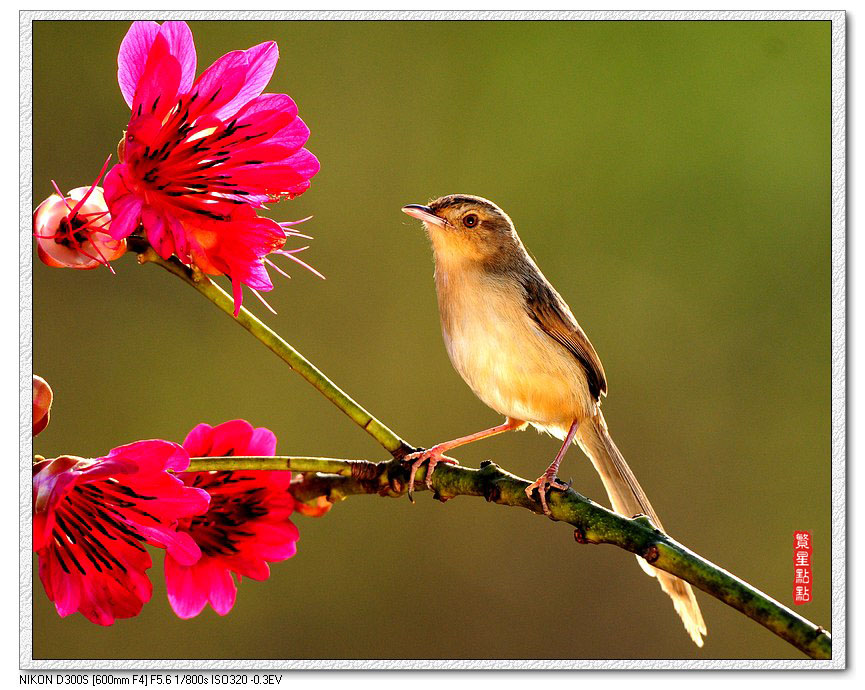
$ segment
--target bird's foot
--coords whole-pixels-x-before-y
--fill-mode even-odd
[[[531,500],[533,491],[537,489],[544,514],[548,516],[551,514],[547,502],[547,494],[550,489],[558,489],[562,491],[567,491],[571,486],[571,481],[566,484],[559,481],[554,473],[547,472],[526,488],[525,493]]]
[[[428,462],[428,466],[424,482],[427,488],[432,490],[431,478],[437,464],[441,463],[450,464],[457,464],[456,460],[445,455],[443,450],[436,446],[428,450],[421,451],[405,456],[404,461],[413,461],[411,466],[407,493],[410,500],[414,503],[413,496],[415,477],[416,473],[424,462]]]

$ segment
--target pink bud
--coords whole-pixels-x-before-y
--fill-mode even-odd
[[[42,262],[53,267],[67,267],[82,270],[89,270],[108,263],[122,256],[126,250],[126,240],[115,240],[109,235],[111,219],[102,188],[96,185],[108,166],[107,160],[98,178],[90,187],[77,187],[64,196],[55,184],[56,192],[42,202],[34,212],[33,226],[37,244],[37,254]]]
[[[53,391],[47,382],[42,378],[33,374],[33,436],[38,435],[47,426],[50,416],[50,410],[53,399]]]

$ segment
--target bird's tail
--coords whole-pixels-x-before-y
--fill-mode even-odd
[[[580,423],[576,442],[590,458],[603,483],[615,511],[622,515],[630,517],[641,513],[647,515],[658,528],[664,530],[661,522],[636,478],[610,436],[603,416],[599,409],[595,416]],[[679,578],[652,567],[642,557],[637,557],[639,565],[649,575],[657,578],[663,591],[669,595],[688,633],[697,646],[703,647],[702,636],[707,634],[705,623],[691,586]]]

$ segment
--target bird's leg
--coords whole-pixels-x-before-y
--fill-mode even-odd
[[[408,497],[413,500],[414,481],[417,470],[424,462],[429,461],[428,468],[425,479],[425,485],[431,490],[431,476],[436,465],[440,462],[454,465],[457,461],[443,454],[454,448],[505,432],[522,428],[526,423],[520,420],[509,418],[503,424],[443,443],[438,444],[427,450],[413,453],[403,458],[408,461],[414,460],[411,469],[408,487]]]
[[[575,420],[572,424],[564,441],[554,460],[547,469],[544,474],[526,488],[526,495],[530,498],[534,489],[538,489],[539,496],[544,514],[550,516],[550,511],[547,502],[546,495],[549,488],[555,488],[564,491],[571,487],[569,484],[565,484],[557,481],[557,475],[558,469],[562,460],[573,441],[579,426],[578,420]]]

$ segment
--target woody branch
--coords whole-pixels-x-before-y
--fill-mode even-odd
[[[571,489],[565,492],[552,491],[549,498],[550,519],[567,523],[574,527],[574,538],[580,544],[611,544],[644,558],[655,567],[677,576],[756,621],[810,657],[816,659],[831,659],[831,637],[827,631],[802,617],[751,585],[697,554],[659,530],[644,516],[628,518],[611,511]],[[407,492],[409,465],[397,459],[375,463],[370,461],[304,457],[246,458],[194,458],[188,469],[196,471],[235,469],[289,469],[308,473],[292,489],[293,496],[302,501],[311,501],[323,495],[333,502],[362,494],[399,498]],[[459,496],[478,496],[490,503],[522,508],[543,516],[540,504],[526,495],[528,481],[505,471],[494,463],[486,461],[479,470],[456,465],[439,465],[431,478],[434,498],[443,502]],[[417,490],[425,490],[426,467],[422,467],[417,474]]]

